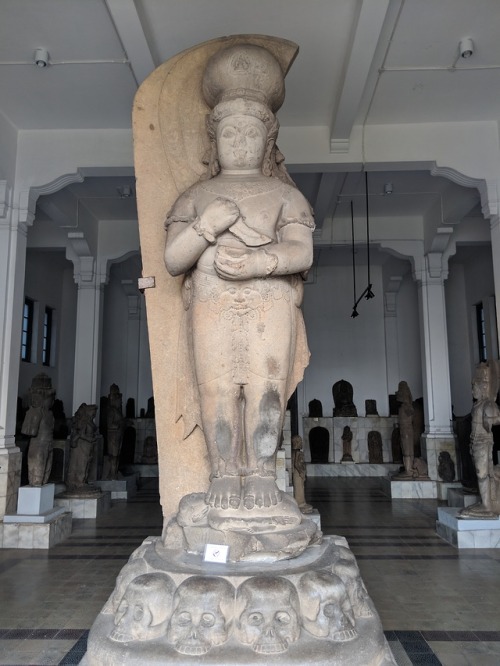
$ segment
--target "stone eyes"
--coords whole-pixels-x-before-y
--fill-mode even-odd
[[[215,616],[211,613],[203,613],[200,620],[200,625],[206,627],[210,627],[214,626],[215,622]],[[192,624],[192,615],[188,612],[181,612],[178,617],[178,624],[182,626],[186,626]]]
[[[253,626],[259,626],[264,622],[264,618],[263,614],[258,612],[254,612],[249,615],[248,619],[248,623]],[[275,614],[274,621],[279,624],[285,625],[290,623],[291,619],[290,615],[284,611],[279,611]]]

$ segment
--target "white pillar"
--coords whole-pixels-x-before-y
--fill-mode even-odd
[[[17,492],[20,484],[21,464],[21,453],[15,444],[16,412],[19,371],[26,256],[27,230],[34,219],[26,211],[12,207],[6,182],[2,189],[2,201],[0,201],[0,283],[1,287],[0,292],[0,520],[5,514],[15,513],[17,506]]]
[[[138,387],[140,372],[140,338],[141,316],[141,307],[140,296],[136,280],[125,279],[121,281],[122,288],[127,296],[128,306],[128,315],[126,337],[126,357],[125,361],[126,365],[126,383],[124,389],[124,395],[126,399],[130,398],[134,398],[136,413],[139,409],[138,401],[139,395]]]
[[[390,278],[387,288],[384,294],[384,313],[385,337],[387,384],[390,390],[398,386],[400,377],[399,368],[399,346],[398,333],[397,310],[397,295],[403,278],[399,276],[395,276]]]
[[[97,273],[95,258],[91,255],[83,233],[79,232],[74,232],[67,235],[73,252],[68,252],[67,258],[71,258],[75,266],[74,278],[78,288],[76,326],[76,334],[73,395],[73,414],[83,402],[90,404],[98,404],[98,392],[100,390],[102,327],[103,292],[107,277]]]
[[[422,355],[422,368],[425,418],[425,431],[422,442],[428,465],[430,478],[439,481],[437,470],[439,451],[449,451],[457,470],[455,444],[452,426],[451,396],[444,282],[448,273],[443,269],[441,253],[430,253],[425,256],[422,269],[416,272],[414,276],[417,282],[420,316],[420,324]]]
[[[496,215],[490,218],[491,244],[493,263],[493,269],[495,293],[496,315],[496,337],[495,344],[496,350],[500,350],[500,343],[499,339],[500,329],[500,251],[500,215]]]

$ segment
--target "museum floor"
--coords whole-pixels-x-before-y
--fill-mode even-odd
[[[324,533],[345,535],[356,556],[369,592],[379,612],[398,665],[492,666],[500,664],[500,550],[455,550],[435,534],[436,500],[391,500],[382,493],[379,479],[351,479],[311,478],[307,486],[308,501],[320,510]],[[113,588],[116,576],[132,551],[147,535],[158,535],[161,530],[161,514],[156,489],[151,482],[144,484],[133,502],[114,502],[111,510],[98,520],[74,520],[71,538],[50,550],[0,550],[0,665],[77,664],[84,652],[88,630]]]

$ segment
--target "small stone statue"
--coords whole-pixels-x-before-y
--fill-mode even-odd
[[[414,410],[411,392],[406,381],[400,381],[396,395],[396,398],[400,404],[398,415],[401,446],[403,457],[404,471],[398,474],[396,478],[405,479],[413,479],[413,473],[414,447],[413,420]]]
[[[453,482],[455,478],[455,465],[448,451],[442,451],[439,453],[438,464],[438,474],[442,481],[448,483]]]
[[[413,479],[428,479],[428,466],[426,461],[422,458],[414,457],[413,462],[412,471],[413,469]]]
[[[147,404],[147,409],[144,415],[144,418],[148,418],[153,419],[155,418],[155,405],[154,396],[152,396],[148,399]]]
[[[145,438],[144,443],[143,453],[141,461],[142,464],[147,464],[149,465],[158,463],[158,459],[157,442],[154,436],[149,436]]]
[[[123,441],[124,427],[124,422],[122,402],[122,395],[119,388],[115,383],[110,386],[110,392],[108,396],[107,417],[107,450],[109,469],[107,474],[107,478],[112,480],[117,478],[118,472],[119,457]]]
[[[323,410],[321,401],[317,399],[314,399],[309,402],[309,418],[323,418]]]
[[[369,399],[365,400],[365,415],[368,416],[378,416],[377,405],[376,400],[374,399]]]
[[[26,414],[22,427],[22,434],[31,436],[28,452],[28,471],[29,485],[39,487],[48,482],[52,465],[54,417],[52,410],[55,395],[55,391],[52,387],[51,378],[43,372],[33,378],[30,390],[30,406]]]
[[[492,426],[500,424],[500,410],[496,402],[499,385],[498,368],[494,361],[480,363],[476,368],[472,384],[472,394],[475,401],[472,409],[471,450],[476,470],[481,498],[480,502],[464,508],[458,514],[458,518],[486,519],[498,518],[500,511],[500,465],[493,465],[493,441]]]
[[[342,439],[343,450],[343,454],[341,462],[354,462],[352,455],[352,446],[353,434],[349,426],[345,426],[343,430]]]
[[[66,482],[67,488],[67,494],[75,493],[80,494],[86,491],[93,493],[100,492],[87,484],[91,462],[94,456],[98,433],[98,428],[94,421],[97,413],[97,405],[82,403],[75,413],[72,424],[71,433],[70,458]]]
[[[332,388],[332,392],[334,401],[333,417],[358,417],[357,410],[353,402],[353,386],[347,381],[342,379],[335,383]]]
[[[370,431],[368,434],[368,443],[369,463],[376,464],[383,464],[383,446],[381,433],[377,431]]]
[[[293,436],[291,441],[292,447],[292,479],[294,491],[294,496],[301,512],[306,514],[312,512],[313,508],[312,506],[306,503],[304,489],[307,476],[307,470],[303,450],[303,442],[301,437],[297,435]]]
[[[402,456],[401,441],[400,433],[399,424],[395,423],[391,434],[391,445],[392,457],[393,463],[400,464],[403,462]]]

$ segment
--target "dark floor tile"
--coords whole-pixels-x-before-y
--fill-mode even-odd
[[[88,632],[86,632],[86,635],[79,639],[75,645],[71,649],[63,658],[60,662],[58,666],[70,666],[79,664],[85,653],[87,648],[87,644]]]
[[[55,637],[55,638],[63,640],[80,639],[83,635],[89,632],[85,629],[60,629]]]
[[[425,630],[421,632],[423,637],[427,641],[451,641],[455,640],[451,637],[450,633],[454,632],[439,631],[431,630]]]
[[[473,633],[477,636],[480,641],[490,642],[500,641],[500,631],[474,631]]]

